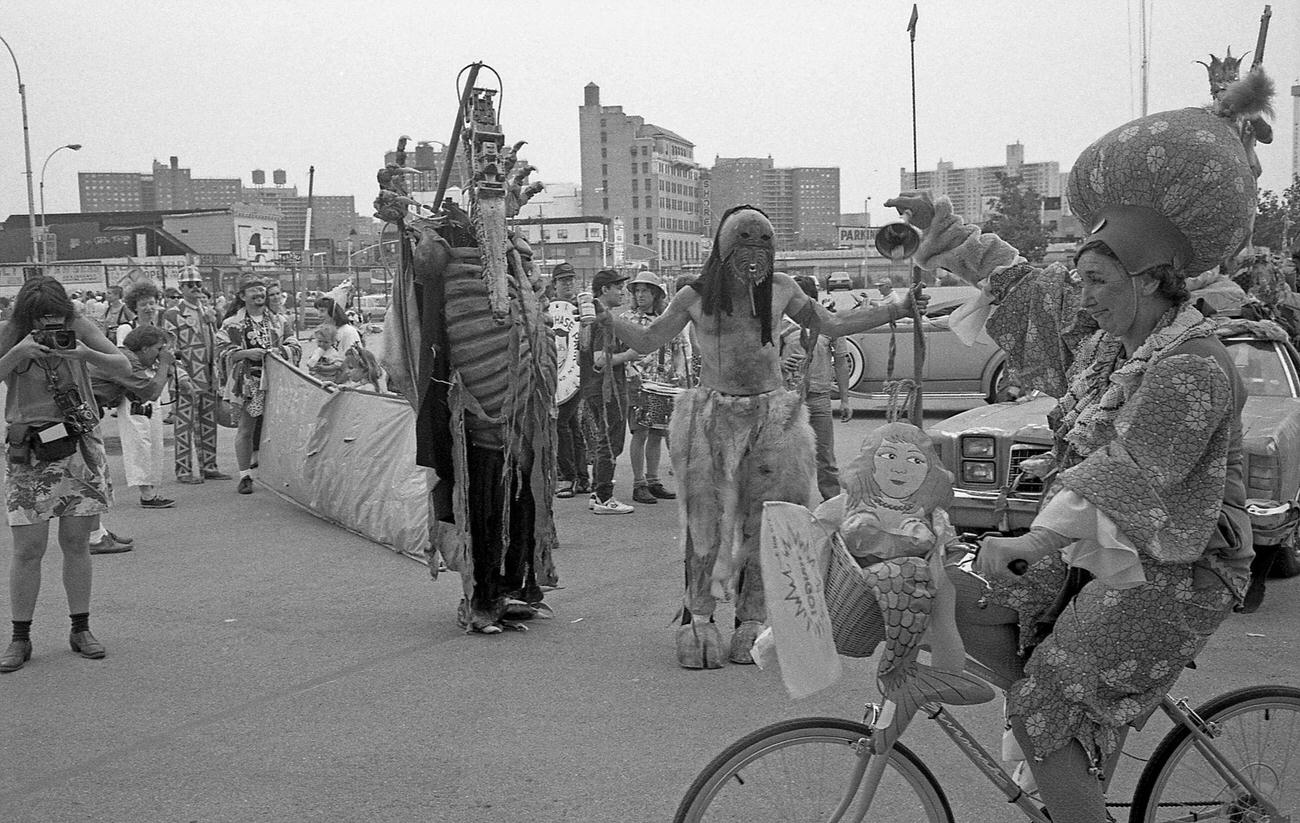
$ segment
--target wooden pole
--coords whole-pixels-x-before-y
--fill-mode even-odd
[[[923,319],[919,308],[913,303],[912,317],[913,321],[913,376],[914,388],[911,395],[912,401],[909,416],[911,423],[918,428],[924,428],[922,387],[926,347],[923,328]],[[919,17],[918,7],[914,4],[908,26],[910,42],[911,74],[912,127],[913,137],[913,189],[919,188],[919,169],[917,143],[916,86],[915,51],[916,28]],[[920,268],[913,263],[911,293],[914,301],[924,283]]]
[[[483,62],[475,62],[469,66],[469,73],[459,103],[450,141],[444,154],[445,160],[441,172],[433,208],[440,209],[443,198],[448,187],[451,170],[456,160],[461,132],[465,121],[469,101],[479,69],[483,66]]]

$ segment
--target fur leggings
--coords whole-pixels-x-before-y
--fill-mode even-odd
[[[783,389],[752,396],[733,396],[702,388],[687,391],[676,400],[669,427],[670,454],[679,489],[679,513],[685,551],[686,582],[685,607],[692,616],[712,616],[717,600],[736,587],[736,621],[765,621],[766,615],[758,554],[762,506],[765,501],[787,501],[811,507],[817,499],[815,441],[801,396]]]

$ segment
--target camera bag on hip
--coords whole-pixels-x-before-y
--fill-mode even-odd
[[[41,424],[12,424],[8,426],[6,436],[8,462],[15,465],[30,465],[33,461],[52,462],[72,456],[77,450],[80,440],[80,435],[69,434],[66,425],[60,422]],[[50,431],[57,427],[61,429],[61,437]],[[48,432],[43,439],[42,432]]]

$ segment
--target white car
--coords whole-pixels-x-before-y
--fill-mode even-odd
[[[841,288],[846,290],[852,288],[852,281],[848,272],[842,271],[837,272],[833,272],[828,276],[826,288],[828,292]]]

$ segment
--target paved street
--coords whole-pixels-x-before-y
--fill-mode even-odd
[[[865,700],[874,699],[874,660],[852,663],[842,684],[799,703],[786,697],[777,672],[734,666],[711,672],[682,671],[674,662],[670,622],[682,585],[675,505],[640,506],[632,516],[594,517],[581,499],[557,501],[562,587],[548,596],[558,616],[524,634],[465,636],[453,622],[461,587],[453,574],[431,583],[424,567],[317,519],[265,490],[242,497],[228,481],[162,489],[179,501],[174,511],[142,511],[122,488],[109,526],[138,540],[135,552],[95,558],[94,630],[110,651],[105,661],[86,661],[70,653],[56,548],[46,559],[44,588],[33,628],[36,655],[23,671],[0,676],[0,819],[7,821],[538,821],[666,821],[695,773],[729,741],[777,719],[813,714],[857,717]],[[1176,690],[1198,702],[1231,687],[1261,682],[1300,683],[1295,641],[1300,581],[1274,581],[1262,613],[1230,619]],[[1006,806],[930,728],[918,727],[912,743],[941,777],[961,820],[1006,820]],[[842,460],[882,416],[860,413],[853,423],[836,426]],[[988,746],[997,746],[1000,723],[996,707],[961,711]],[[1163,732],[1154,721],[1136,749],[1147,752]],[[631,496],[626,457],[620,463],[619,492]],[[1128,760],[1120,784],[1130,785],[1141,764]],[[8,620],[8,594],[2,592],[0,612]],[[220,453],[233,454],[225,429]]]

